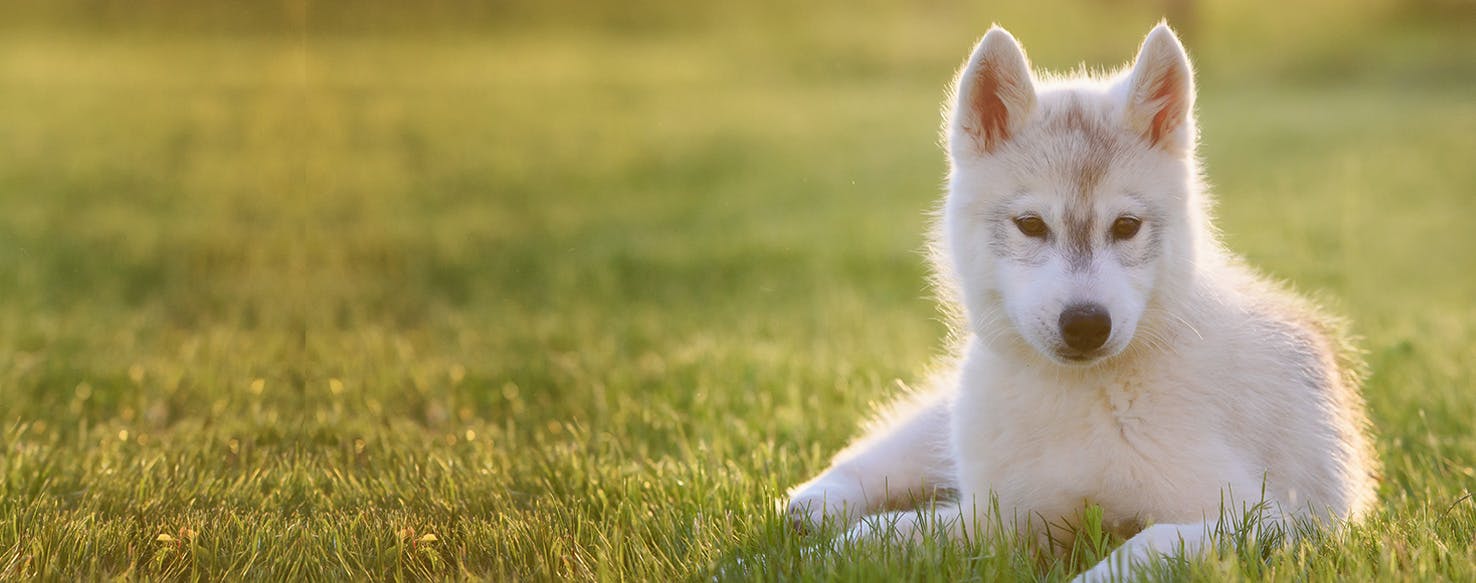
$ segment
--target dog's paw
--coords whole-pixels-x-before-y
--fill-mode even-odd
[[[1202,526],[1163,523],[1150,526],[1139,532],[1093,567],[1074,578],[1073,583],[1106,583],[1110,581],[1129,581],[1137,579],[1137,571],[1150,565],[1155,561],[1185,552],[1202,552],[1208,535]]]
[[[884,540],[889,531],[880,524],[880,517],[871,517],[859,520],[842,534],[837,542],[844,544],[854,544],[866,541]]]
[[[885,541],[893,543],[916,544],[931,536],[948,537],[952,533],[947,529],[953,524],[938,521],[939,517],[914,511],[900,511],[867,516],[856,521],[840,538],[841,543],[854,544],[869,541]]]
[[[855,487],[817,481],[797,487],[791,495],[785,507],[786,516],[795,530],[802,533],[815,533],[824,525],[828,523],[840,526],[848,526],[858,518],[864,510],[865,501]]]
[[[1103,561],[1090,569],[1079,574],[1075,577],[1071,579],[1071,583],[1110,583],[1116,580],[1128,580],[1125,576],[1114,571],[1108,561]]]

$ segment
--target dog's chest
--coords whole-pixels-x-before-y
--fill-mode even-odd
[[[1101,505],[1109,523],[1133,524],[1152,521],[1201,504],[1199,493],[1217,490],[1214,464],[1222,462],[1223,454],[1204,426],[1204,415],[1178,397],[1185,393],[1173,376],[1125,368],[1093,378],[1067,380],[1039,378],[1026,371],[1017,374],[964,380],[989,381],[990,385],[964,387],[955,412],[954,442],[962,490],[975,493],[992,492],[1002,505],[1053,520],[1071,520],[1086,504]]]

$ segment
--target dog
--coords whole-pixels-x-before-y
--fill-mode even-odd
[[[1099,507],[1103,527],[1127,540],[1077,580],[1097,581],[1130,575],[1159,557],[1192,555],[1216,548],[1230,534],[1309,521],[1328,526],[1360,517],[1374,505],[1378,465],[1359,388],[1364,369],[1339,320],[1249,268],[1219,241],[1197,155],[1194,72],[1182,43],[1162,21],[1146,37],[1134,62],[1115,74],[1055,77],[1033,73],[1022,47],[1006,29],[992,26],[958,73],[945,111],[944,136],[950,167],[947,192],[934,229],[932,252],[938,293],[957,315],[954,363],[933,389],[909,395],[860,440],[837,455],[828,470],[791,490],[786,514],[802,531],[839,523],[848,539],[918,539],[932,527],[957,538],[1012,528],[1050,545],[1044,533],[1081,519],[1084,507]]]

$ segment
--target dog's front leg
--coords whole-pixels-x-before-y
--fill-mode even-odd
[[[923,501],[932,497],[936,489],[953,487],[953,479],[947,451],[949,420],[947,396],[939,394],[926,395],[898,409],[861,440],[841,452],[826,471],[791,490],[786,512],[794,525],[800,531],[811,531],[828,520],[839,526],[849,526],[862,516],[885,507]]]

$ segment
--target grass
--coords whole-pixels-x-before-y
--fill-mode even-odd
[[[493,579],[1010,579],[1069,576],[1101,553],[1101,546],[1053,563],[1006,541],[828,554],[789,530],[773,506],[785,489],[819,470],[900,383],[919,383],[946,334],[925,285],[924,230],[944,169],[936,144],[937,106],[952,69],[991,19],[1011,26],[1043,66],[1112,65],[1127,58],[1156,15],[1150,7],[1065,6],[1051,20],[1024,9],[817,6],[797,20],[775,5],[685,10],[651,4],[563,15],[536,4],[468,14],[428,12],[397,26],[393,7],[290,3],[288,11],[236,21],[225,8],[176,22],[156,10],[99,19],[33,7],[0,35],[0,451],[0,579],[191,578],[226,579],[486,578]],[[1476,408],[1476,165],[1476,115],[1469,29],[1402,11],[1383,29],[1390,6],[1280,13],[1275,23],[1228,3],[1206,3],[1198,30],[1204,154],[1227,240],[1259,267],[1328,298],[1353,320],[1374,371],[1366,389],[1385,467],[1380,511],[1363,525],[1280,549],[1252,550],[1175,567],[1174,575],[1283,580],[1476,579],[1476,439],[1470,419]]]

